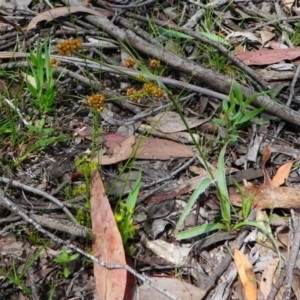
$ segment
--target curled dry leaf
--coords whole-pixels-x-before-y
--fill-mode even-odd
[[[237,249],[235,245],[234,246],[234,262],[236,266],[238,271],[239,277],[242,283],[245,295],[246,300],[256,300],[257,298],[257,287],[255,274],[254,274],[252,266],[248,259],[241,251]]]
[[[56,18],[60,17],[65,16],[72,13],[81,12],[92,14],[101,17],[106,17],[111,16],[114,14],[112,11],[106,10],[102,12],[97,11],[83,6],[72,6],[68,7],[61,7],[52,9],[41,13],[34,17],[30,22],[27,29],[28,31],[33,29],[36,28],[37,24],[42,21],[50,21]]]
[[[264,185],[267,186],[272,186],[272,182],[268,173],[265,167],[266,163],[270,157],[271,155],[271,151],[268,145],[266,145],[263,150],[262,165],[262,169],[264,176]]]
[[[294,163],[300,160],[300,158],[297,158],[297,159],[290,161],[279,167],[275,175],[272,180],[272,182],[273,186],[278,187],[283,184],[285,183],[288,178],[292,167]]]

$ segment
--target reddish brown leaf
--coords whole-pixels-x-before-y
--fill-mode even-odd
[[[100,175],[98,171],[94,171],[92,175],[91,194],[91,209],[92,229],[94,238],[93,251],[94,256],[103,261],[110,264],[126,264],[125,255],[121,237],[112,211],[108,200],[106,196],[104,187]],[[123,300],[126,286],[127,276],[125,269],[108,270],[98,264],[94,263],[94,273],[97,293],[101,300],[108,300],[112,299],[119,300]]]
[[[292,167],[294,163],[300,160],[300,158],[297,158],[297,159],[290,161],[279,167],[275,175],[272,180],[273,187],[274,186],[278,187],[281,185],[285,183],[288,178]]]
[[[242,283],[245,295],[246,300],[256,300],[257,298],[257,289],[256,278],[252,268],[252,266],[248,259],[242,252],[237,249],[235,245],[234,246],[234,262],[236,266],[238,271],[239,277]]]
[[[294,49],[284,49],[268,50],[264,49],[255,51],[247,52],[240,54],[235,55],[247,65],[267,65],[277,63],[283,60],[293,60],[299,57],[300,55],[300,49],[296,48]]]
[[[114,14],[112,11],[106,10],[102,12],[97,11],[83,6],[71,6],[69,7],[62,7],[56,8],[46,11],[43,12],[34,17],[30,22],[27,29],[28,31],[33,29],[36,28],[37,23],[41,22],[42,21],[50,21],[56,18],[68,15],[72,13],[81,12],[92,14],[100,17],[104,17],[111,16]]]

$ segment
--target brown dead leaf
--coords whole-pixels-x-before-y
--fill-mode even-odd
[[[267,30],[260,30],[262,31],[257,31],[261,36],[262,46],[263,46],[269,41],[275,37],[275,33],[272,32]]]
[[[273,282],[275,274],[279,260],[280,259],[276,258],[272,260],[265,269],[262,275],[260,283],[260,290],[264,297],[264,299],[267,299],[273,285]]]
[[[275,175],[272,180],[272,185],[276,187],[278,187],[283,184],[285,183],[288,178],[292,167],[294,163],[300,160],[300,158],[298,158],[296,159],[286,163],[279,167]]]
[[[299,57],[300,55],[300,51],[299,47],[294,49],[283,49],[269,50],[265,49],[254,51],[249,52],[245,52],[241,54],[240,54],[235,55],[247,65],[267,65],[277,63],[284,60],[288,60],[290,61],[295,59]]]
[[[300,190],[295,188],[287,187],[267,187],[263,185],[261,186],[243,186],[241,187],[246,197],[252,195],[254,198],[252,207],[259,210],[265,209],[280,208],[285,208],[290,209],[288,208],[300,209]],[[241,206],[242,201],[240,195],[235,192],[231,191],[230,194],[230,200],[232,204],[237,206]]]
[[[134,152],[137,146],[137,150],[134,156],[139,159],[152,159],[167,160],[171,158],[186,157],[193,157],[194,154],[193,151],[183,144],[163,139],[153,138],[140,138],[136,141],[134,136],[131,136],[122,141],[122,139],[119,139],[119,142],[115,140],[109,140],[103,144],[109,147],[108,153],[112,155],[103,155],[101,158],[101,151],[96,158],[92,158],[95,163],[99,162],[103,165],[107,165],[117,163],[124,160],[128,159]]]
[[[101,150],[100,153],[100,158],[99,156],[98,158],[99,152],[97,156],[92,159],[92,161],[97,163],[99,162],[103,165],[107,165],[114,164],[127,159],[130,157],[133,152],[135,144],[135,136],[131,136],[127,138],[113,149],[113,153],[112,156],[104,155],[101,158]]]
[[[36,28],[37,24],[42,21],[50,21],[56,18],[68,15],[72,13],[75,13],[80,12],[92,14],[103,18],[104,17],[108,17],[113,15],[114,13],[113,12],[108,10],[104,10],[101,12],[86,7],[80,6],[72,6],[68,7],[61,7],[48,10],[41,13],[34,17],[30,22],[27,29],[28,31],[33,29]]]
[[[194,155],[193,151],[189,149],[186,145],[182,144],[176,142],[163,139],[153,138],[150,137],[145,139],[139,139],[136,145],[140,145],[137,151],[137,158],[142,159],[154,159],[167,160],[171,158],[187,157],[193,157]]]
[[[234,262],[236,266],[238,271],[239,277],[242,283],[245,295],[246,300],[256,300],[257,298],[257,287],[255,274],[254,274],[252,266],[248,259],[241,251],[237,249],[235,245],[234,246]]]
[[[151,278],[152,283],[158,286],[171,293],[178,299],[193,300],[200,300],[204,297],[208,290],[202,290],[186,282],[179,280],[175,278],[169,278],[163,277],[161,278]],[[144,284],[139,287],[140,299],[147,300],[166,300],[170,298],[162,294],[150,287],[149,285]]]
[[[153,117],[149,117],[146,121],[156,129],[164,133],[173,133],[182,131],[186,131],[186,127],[182,120],[177,112],[167,111],[169,112],[166,112],[160,113]],[[197,118],[185,118],[187,124],[188,124],[189,128],[193,128],[201,125],[205,123],[210,120],[210,118],[201,120]]]
[[[282,3],[284,10],[288,12],[289,13],[291,13],[291,9],[295,1],[296,0],[282,0]]]
[[[91,178],[92,182],[91,187],[91,208],[92,230],[94,238],[93,251],[94,256],[106,263],[113,264],[120,264],[125,265],[126,263],[125,255],[121,236],[118,229],[111,207],[107,198],[103,184],[100,175],[98,171],[93,171]],[[94,273],[97,293],[100,299],[107,300],[112,299],[119,300],[123,300],[126,286],[127,276],[127,271],[123,269],[109,270],[94,262]]]
[[[262,169],[264,176],[264,185],[267,186],[272,186],[272,182],[270,177],[265,167],[266,163],[270,157],[271,155],[271,151],[268,145],[266,145],[263,150],[262,165]]]

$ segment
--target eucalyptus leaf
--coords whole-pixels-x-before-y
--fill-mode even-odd
[[[229,42],[222,38],[214,34],[201,31],[198,33],[213,41],[218,42],[227,46],[231,46],[231,44]]]

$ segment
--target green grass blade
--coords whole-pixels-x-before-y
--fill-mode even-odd
[[[213,41],[218,42],[227,46],[231,46],[231,44],[227,41],[220,37],[214,34],[200,31],[199,34],[200,34]]]
[[[204,224],[188,230],[180,232],[176,237],[177,240],[187,239],[192,238],[201,234],[207,233],[216,230],[224,230],[226,229],[224,225],[219,223],[214,223],[216,224]]]
[[[139,172],[136,180],[132,190],[130,192],[127,199],[126,203],[127,209],[132,210],[134,210],[139,191],[141,179],[142,170],[139,171]]]
[[[186,34],[173,30],[166,29],[162,27],[158,27],[157,29],[160,34],[168,37],[175,38],[179,38],[191,40],[194,39],[192,36]]]
[[[225,151],[227,146],[227,142],[223,147],[220,153],[218,160],[218,171],[217,169],[218,175],[218,182],[217,186],[219,195],[221,208],[221,212],[223,219],[227,225],[230,225],[231,221],[230,201],[226,182],[225,165],[224,159],[225,155]]]
[[[206,177],[201,180],[201,181],[191,197],[180,218],[176,226],[174,233],[175,237],[177,236],[178,232],[186,217],[187,217],[191,210],[194,204],[198,198],[209,186],[213,181],[212,179]]]

